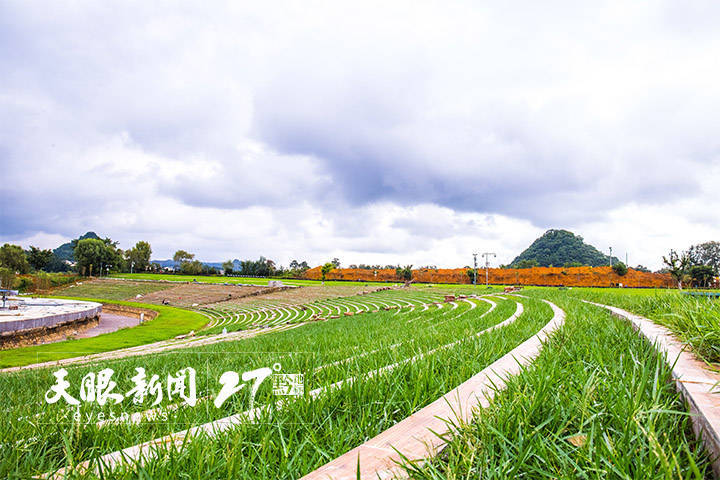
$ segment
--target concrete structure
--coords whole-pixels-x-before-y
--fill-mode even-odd
[[[21,299],[13,298],[8,301],[13,304],[13,309],[0,309],[0,335],[10,335],[14,333],[41,328],[52,328],[76,323],[99,317],[102,311],[102,304],[94,302],[85,302],[70,300],[34,298]]]
[[[0,296],[2,300],[2,307],[0,308],[6,308],[6,303],[8,298],[13,296],[17,296],[18,295],[18,291],[14,290],[9,290],[1,289],[0,292]]]
[[[676,338],[668,328],[656,324],[651,320],[616,307],[582,300],[583,302],[607,309],[614,315],[630,322],[634,329],[660,352],[671,369],[676,388],[687,402],[694,433],[703,444],[711,462],[715,478],[720,478],[720,401],[718,385],[720,385],[720,374],[708,368],[707,364],[688,350],[686,343]]]

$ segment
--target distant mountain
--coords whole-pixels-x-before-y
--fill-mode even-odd
[[[175,267],[176,265],[172,258],[167,260],[151,260],[151,263],[157,263],[164,268],[171,267]],[[223,262],[200,262],[205,265],[222,270],[222,266]],[[234,269],[239,271],[241,263],[239,259],[233,260]]]
[[[63,261],[66,260],[73,262],[74,260],[74,255],[73,251],[72,242],[66,242],[52,251],[58,259]],[[95,232],[88,232],[75,240],[80,240],[88,238],[95,239],[101,239]]]
[[[576,263],[589,266],[600,266],[609,265],[610,258],[591,245],[584,243],[583,238],[569,231],[550,229],[532,243],[529,247],[513,260],[510,266],[527,265],[535,261],[537,265],[545,267],[550,266],[561,267],[567,264]],[[613,263],[618,262],[617,258],[613,257]]]

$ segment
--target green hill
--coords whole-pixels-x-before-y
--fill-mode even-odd
[[[529,247],[513,260],[511,267],[531,266],[535,261],[537,266],[552,266],[561,267],[569,264],[593,266],[602,266],[609,265],[610,258],[591,245],[584,243],[583,238],[565,230],[558,230],[550,229],[532,243]],[[613,263],[618,262],[617,258],[613,257]]]
[[[72,241],[64,244],[60,246],[53,250],[53,252],[58,259],[62,261],[66,260],[70,261],[74,261],[74,257]],[[88,238],[97,239],[101,238],[94,232],[88,232],[75,240],[80,240]]]

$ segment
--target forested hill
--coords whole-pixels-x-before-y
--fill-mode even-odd
[[[74,254],[73,249],[72,242],[67,242],[54,249],[53,252],[58,259],[63,261],[66,260],[70,261],[74,261]],[[94,239],[98,239],[100,238],[96,233],[91,231],[79,237],[77,240],[80,240],[88,238]]]
[[[529,247],[513,260],[511,266],[518,267],[543,266],[541,267],[554,266],[578,265],[599,266],[608,265],[610,261],[609,256],[604,254],[592,245],[586,244],[581,236],[574,235],[571,231],[553,229],[546,232],[532,243]],[[613,263],[617,262],[617,258],[613,257]]]

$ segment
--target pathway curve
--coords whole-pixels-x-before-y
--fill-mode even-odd
[[[103,455],[96,459],[84,461],[73,467],[66,467],[42,476],[46,479],[58,480],[65,478],[69,472],[83,473],[95,468],[94,472],[97,473],[97,464],[103,465],[105,472],[110,471],[121,464],[141,464],[156,457],[159,452],[169,447],[181,448],[189,441],[201,435],[205,438],[212,438],[242,423],[254,422],[258,418],[276,408],[283,408],[287,402],[279,401],[274,404],[259,407],[193,427],[186,430],[174,433],[143,443]],[[465,339],[461,339],[446,345],[441,346],[407,359],[363,374],[362,379],[371,378],[389,373],[399,366],[433,353],[437,351],[449,348]],[[345,385],[351,384],[358,381],[358,377],[350,377],[338,382],[311,390],[308,395],[314,398],[331,393]],[[516,320],[523,312],[523,305],[516,301],[516,312],[505,320],[471,336],[480,336],[496,329],[506,326]]]
[[[504,389],[507,379],[519,373],[523,366],[530,364],[539,353],[548,336],[563,325],[566,314],[553,303],[543,300],[553,309],[553,318],[535,335],[450,392],[372,439],[304,476],[301,480],[346,480],[406,477],[405,470],[398,465],[402,458],[408,461],[419,461],[435,455],[445,444],[445,439],[451,425],[470,422],[477,407],[486,408],[497,391]]]
[[[676,338],[668,328],[661,326],[646,318],[616,307],[582,300],[583,302],[607,309],[614,315],[630,322],[635,330],[652,344],[665,356],[665,361],[671,368],[676,387],[688,403],[695,434],[702,439],[711,460],[715,478],[720,478],[720,387],[720,374],[708,370],[705,363],[697,359],[691,352],[687,351],[687,345]]]

